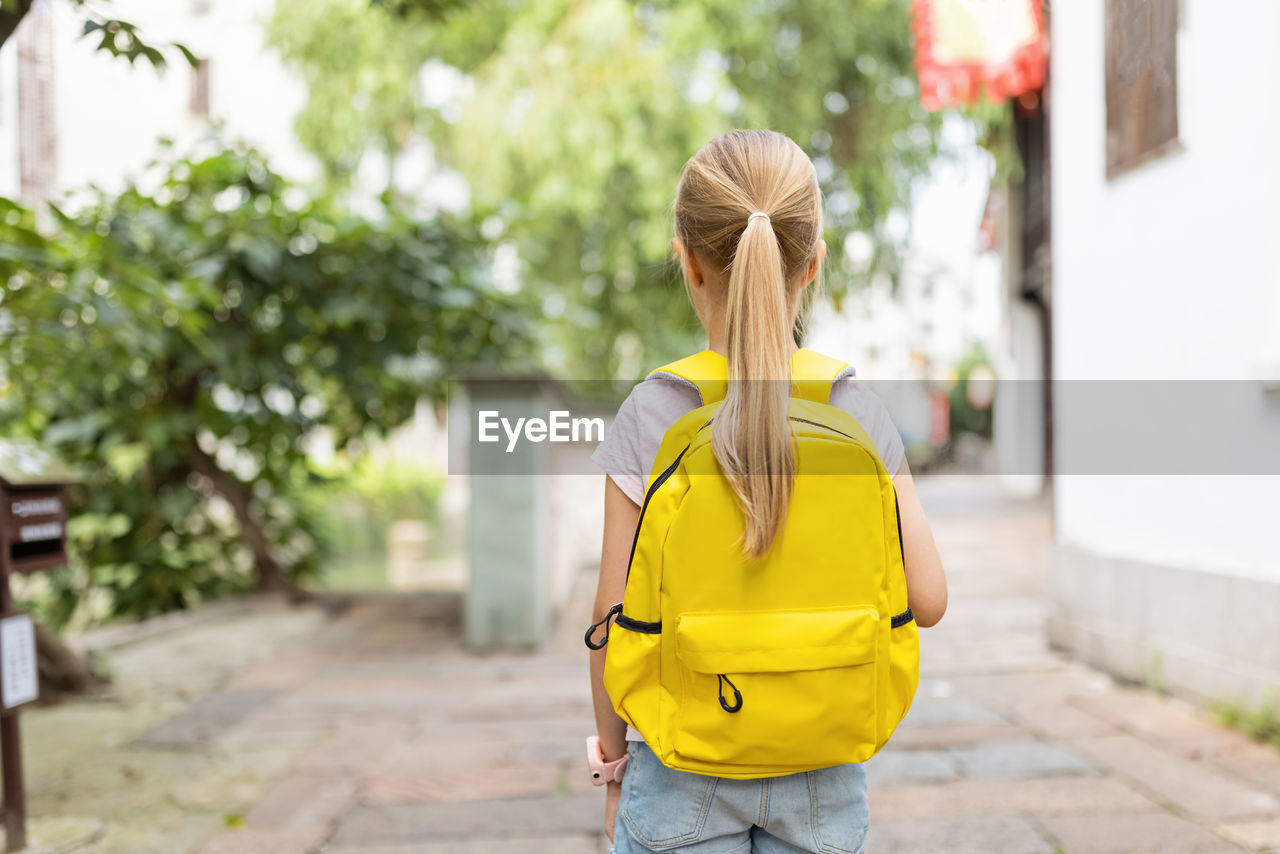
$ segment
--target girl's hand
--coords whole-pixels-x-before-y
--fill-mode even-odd
[[[598,622],[607,615],[611,606],[623,600],[632,539],[639,521],[640,509],[617,485],[611,477],[606,477],[605,515],[600,576],[591,622]],[[607,762],[618,759],[627,754],[626,725],[617,714],[603,686],[603,672],[607,648],[590,652],[590,675],[597,729]],[[609,782],[607,786],[604,825],[606,834],[612,843],[621,787],[620,782]],[[604,632],[602,627],[596,634],[597,641]]]
[[[606,800],[604,822],[605,833],[612,845],[614,841],[614,830],[621,790],[621,782],[608,782],[606,786]]]

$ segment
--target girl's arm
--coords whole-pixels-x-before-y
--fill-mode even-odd
[[[914,486],[908,465],[905,459],[894,478],[901,518],[902,535],[909,606],[918,625],[926,628],[934,625],[942,618],[947,606],[947,584],[940,556],[927,519]]]
[[[602,620],[612,606],[623,599],[630,551],[641,509],[616,484],[612,478],[606,476],[604,528],[600,572],[592,619],[593,623]],[[625,723],[616,713],[604,688],[602,678],[607,647],[590,652],[590,671],[595,717],[605,761],[617,760],[626,752]],[[603,635],[606,627],[600,626],[593,635],[597,642]]]

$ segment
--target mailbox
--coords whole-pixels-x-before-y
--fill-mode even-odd
[[[30,442],[0,439],[0,759],[3,765],[0,774],[6,851],[22,851],[26,846],[26,807],[17,710],[38,698],[38,675],[34,629],[30,616],[14,612],[8,576],[15,572],[33,572],[63,565],[66,559],[67,485],[79,480],[66,465]]]
[[[79,480],[66,465],[31,443],[12,440],[0,440],[0,571],[24,573],[48,569],[65,564],[67,512],[66,486]]]

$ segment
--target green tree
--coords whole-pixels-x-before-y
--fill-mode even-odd
[[[443,399],[447,374],[462,364],[493,363],[527,354],[526,312],[491,284],[488,245],[472,224],[446,216],[419,222],[390,209],[381,223],[355,217],[326,197],[310,199],[291,188],[252,150],[238,149],[156,165],[155,192],[132,187],[117,196],[102,195],[74,216],[56,211],[57,230],[43,234],[30,210],[0,199],[0,421],[6,434],[34,436],[83,469],[87,483],[76,491],[73,567],[51,575],[59,597],[52,616],[66,621],[91,587],[107,591],[117,613],[143,615],[250,585],[276,589],[316,570],[319,542],[298,493],[317,477],[305,453],[309,438],[325,430],[339,449],[407,418],[421,397]]]
[[[690,346],[696,329],[670,260],[671,202],[682,164],[708,139],[734,126],[766,126],[788,134],[814,157],[829,205],[827,281],[835,295],[882,270],[895,274],[898,236],[885,226],[892,212],[908,204],[912,180],[934,159],[939,118],[921,108],[913,70],[908,0],[824,0],[744,4],[730,0],[640,3],[605,0],[452,4],[401,0],[389,9],[370,9],[361,26],[386,29],[385,56],[397,57],[400,77],[410,78],[431,58],[465,73],[475,90],[462,104],[399,103],[403,125],[429,136],[441,161],[462,173],[470,187],[473,208],[519,250],[524,286],[544,304],[543,364],[557,372],[580,376],[608,376],[629,371]],[[314,113],[345,127],[360,122],[357,112],[324,94],[329,86],[374,96],[377,64],[354,67],[322,65],[349,40],[325,24],[331,6],[355,6],[355,0],[327,0],[317,4],[277,4],[277,24],[287,18],[296,34],[288,39],[273,25],[273,39],[304,48],[285,57],[308,76]],[[875,249],[869,266],[850,265],[840,248],[853,230],[867,233]],[[324,146],[308,143],[324,159]]]
[[[422,27],[405,27],[397,17],[380,8],[369,9],[368,0],[315,0],[307,3],[279,3],[267,27],[268,40],[308,84],[309,97],[295,122],[295,131],[301,143],[317,156],[330,187],[345,187],[367,151],[383,154],[389,164],[387,189],[394,194],[396,158],[412,138],[427,135],[432,114],[422,108],[416,76],[431,50]]]

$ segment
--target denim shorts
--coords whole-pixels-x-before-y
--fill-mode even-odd
[[[628,744],[629,759],[621,790],[611,854],[641,854],[674,851],[684,854],[779,854],[797,852],[821,852],[825,854],[864,854],[869,822],[865,769],[861,764],[847,764],[777,777],[741,780],[695,774],[667,768],[644,742],[634,741]]]

